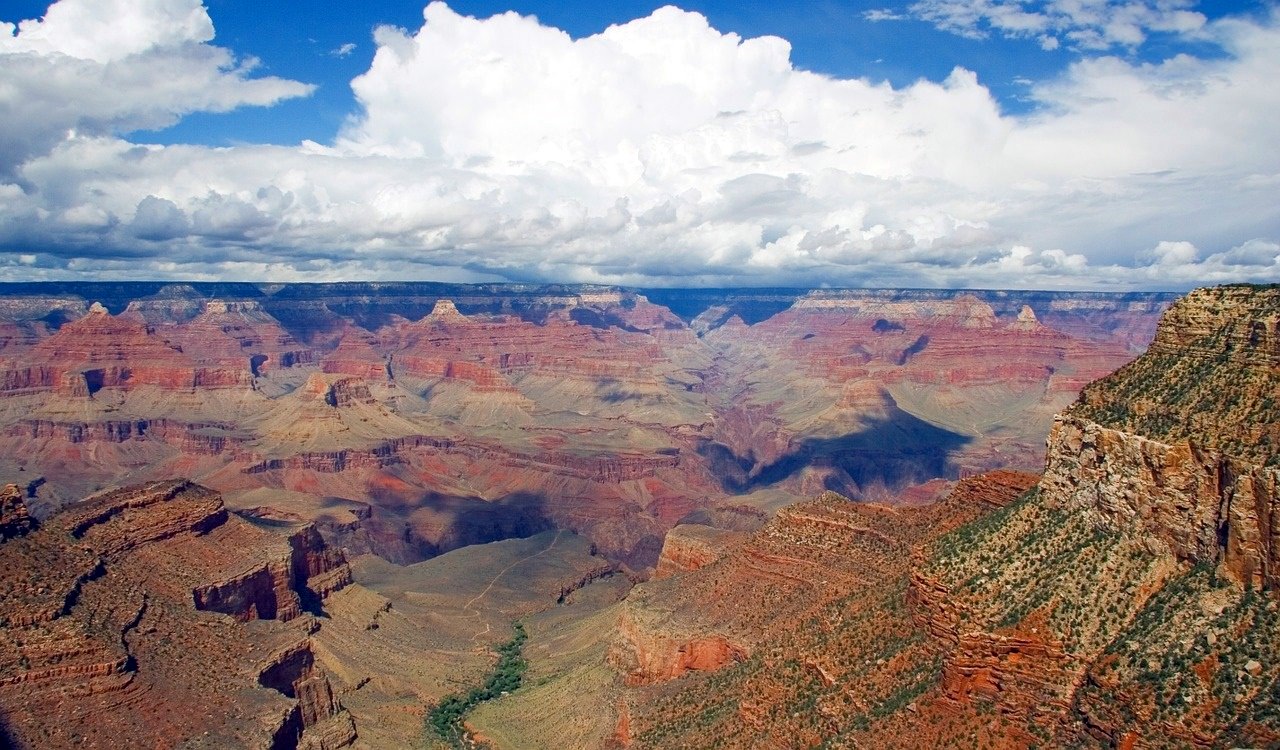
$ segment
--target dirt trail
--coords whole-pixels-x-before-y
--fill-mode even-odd
[[[487,595],[502,576],[517,566],[536,558],[552,550],[556,546],[564,530],[557,530],[555,536],[549,545],[537,552],[515,561],[510,564],[496,574],[483,591],[475,596],[464,605],[463,612],[471,612],[471,616],[478,619],[482,616],[480,612],[474,608],[474,604]],[[471,638],[471,643],[476,644],[477,640],[490,632],[491,626],[485,622],[483,630],[477,631]]]

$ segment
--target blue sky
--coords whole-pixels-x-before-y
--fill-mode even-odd
[[[781,3],[609,3],[373,2],[330,5],[232,0],[10,0],[0,12],[0,33],[0,146],[0,278],[391,278],[576,281],[661,285],[798,284],[1179,289],[1213,280],[1280,280],[1280,164],[1272,136],[1280,108],[1280,22],[1270,0],[936,0]]]

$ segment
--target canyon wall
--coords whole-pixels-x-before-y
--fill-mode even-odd
[[[303,525],[285,534],[260,529],[228,513],[217,493],[180,479],[125,488],[92,497],[0,543],[0,643],[0,737],[8,747],[154,747],[193,742],[198,746],[338,749],[355,741],[355,729],[311,653],[310,635],[319,625],[303,607],[317,604],[350,582],[350,570],[340,551],[328,548],[312,528]],[[20,491],[12,485],[3,491],[5,518],[22,518]],[[261,619],[260,627],[246,627],[250,619]]]

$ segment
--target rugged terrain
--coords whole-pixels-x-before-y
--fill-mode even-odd
[[[489,647],[503,638],[512,620],[547,609],[587,585],[622,597],[631,584],[581,538],[565,531],[467,548],[406,568],[367,555],[350,563],[341,551],[327,545],[311,524],[243,518],[229,511],[215,492],[181,480],[136,486],[97,495],[37,523],[27,512],[19,488],[10,484],[0,497],[0,746],[19,748],[306,748],[313,749],[406,747],[421,740],[423,707],[481,676],[490,661]]]
[[[1193,292],[1168,310],[1150,353],[1089,387],[1053,424],[1043,476],[1000,472],[963,480],[940,502],[919,508],[852,504],[834,494],[786,508],[754,534],[691,533],[678,526],[659,565],[665,575],[639,587],[609,613],[615,632],[593,641],[611,672],[594,677],[600,689],[593,709],[608,714],[614,732],[564,737],[535,717],[576,714],[556,682],[576,682],[587,668],[553,656],[532,662],[547,682],[484,706],[472,720],[478,731],[505,746],[766,747],[1274,747],[1280,745],[1280,606],[1276,592],[1279,475],[1270,445],[1276,424],[1263,404],[1276,397],[1274,346],[1280,288],[1230,287]],[[531,643],[555,645],[557,636],[534,629]]]
[[[1165,297],[1036,293],[728,291],[681,296],[613,289],[420,285],[38,285],[10,289],[0,308],[11,332],[0,350],[0,471],[19,482],[1,495],[0,727],[17,747],[197,746],[394,748],[432,741],[423,726],[430,705],[482,683],[517,620],[527,633],[525,684],[465,715],[469,735],[497,747],[1269,746],[1277,743],[1277,473],[1273,460],[1277,290],[1231,287],[1193,293],[1164,313]]]
[[[13,484],[3,490],[6,537],[0,548],[0,631],[0,739],[15,747],[149,747],[183,745],[190,747],[345,747],[355,738],[355,728],[315,658],[312,635],[325,600],[351,582],[350,570],[341,552],[328,548],[310,525],[265,530],[229,514],[217,494],[181,480],[118,490],[88,500],[37,525],[15,529],[6,521],[23,511],[21,493]]]
[[[612,288],[409,284],[56,284],[0,285],[0,318],[7,333],[0,354],[0,473],[23,486],[38,518],[99,489],[183,476],[219,491],[231,509],[278,519],[314,521],[326,539],[354,553],[367,552],[407,564],[464,546],[559,528],[584,535],[609,557],[642,573],[653,569],[667,531],[691,514],[729,504],[771,510],[831,488],[853,498],[896,501],[920,484],[1002,466],[1035,469],[1054,413],[1069,404],[1082,385],[1130,360],[1146,342],[1167,296],[967,292],[649,291],[669,308],[633,291]]]

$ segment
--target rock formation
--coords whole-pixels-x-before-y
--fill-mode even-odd
[[[307,624],[289,625],[284,621],[304,619],[304,602],[319,602],[351,579],[342,553],[327,548],[313,529],[303,527],[286,536],[259,529],[227,513],[217,494],[183,480],[126,488],[94,497],[46,520],[40,528],[0,543],[0,632],[0,736],[12,747],[154,747],[187,743],[203,747],[340,748],[355,740],[354,728],[312,655]],[[271,620],[259,628],[247,628],[244,620]]]
[[[30,515],[23,499],[21,490],[15,485],[10,484],[4,487],[0,492],[0,542],[25,535],[36,528],[36,521]]]
[[[716,561],[729,552],[734,545],[744,539],[746,534],[699,524],[683,524],[675,527],[666,535],[654,575],[654,581],[681,573],[700,569]]]

